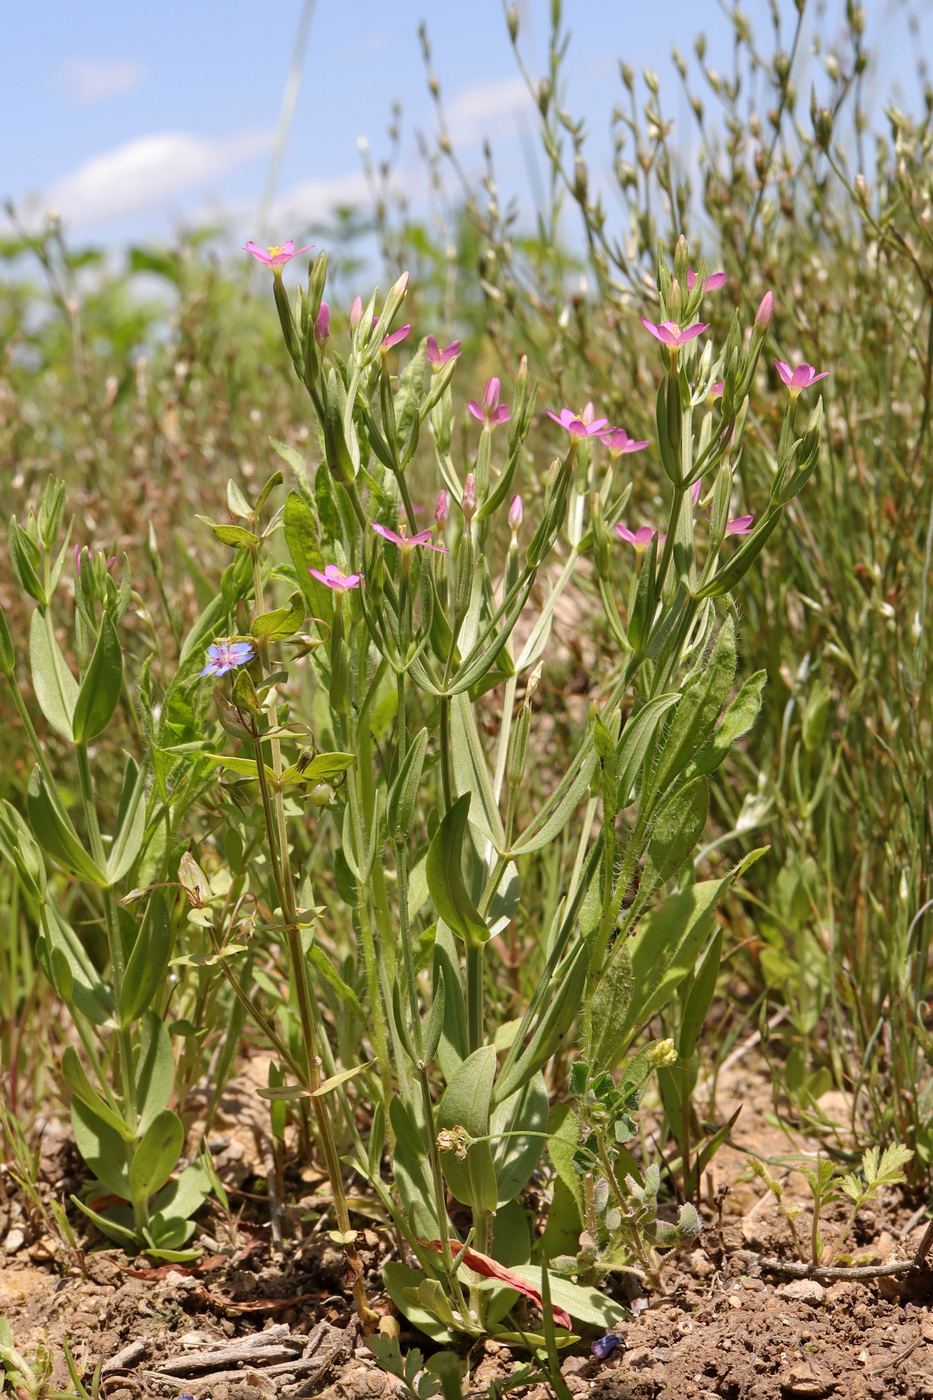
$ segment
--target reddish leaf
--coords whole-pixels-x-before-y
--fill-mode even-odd
[[[531,1299],[543,1310],[542,1294],[540,1290],[512,1271],[499,1263],[486,1254],[468,1247],[464,1247],[460,1241],[449,1240],[448,1243],[453,1256],[462,1255],[462,1260],[470,1268],[481,1275],[499,1280]],[[552,1304],[553,1315],[556,1322],[568,1330],[572,1330],[571,1318],[564,1310]],[[429,1247],[441,1253],[442,1248],[441,1241],[423,1241]]]

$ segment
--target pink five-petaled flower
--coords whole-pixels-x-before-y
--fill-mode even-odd
[[[727,275],[723,272],[718,272],[709,275],[703,282],[703,291],[708,291],[715,290],[725,285],[727,281]],[[697,278],[692,269],[688,268],[687,275],[687,286],[688,290],[692,290],[696,284]]]
[[[440,348],[436,339],[433,335],[429,334],[426,338],[426,356],[434,371],[438,371],[449,362],[461,355],[461,342],[456,340],[447,345],[444,349]]]
[[[600,435],[613,457],[630,453],[643,449],[649,445],[648,441],[637,441],[630,438],[624,429],[620,428],[606,430]]]
[[[500,389],[500,380],[496,377],[491,377],[487,382],[484,394],[482,405],[473,400],[468,403],[468,409],[475,418],[491,427],[495,427],[511,418],[511,410],[506,404],[499,405]]]
[[[615,526],[618,536],[633,545],[639,550],[647,546],[653,537],[658,534],[659,543],[666,539],[666,535],[646,526],[640,527],[634,532],[621,523]]]
[[[650,333],[662,343],[672,349],[676,350],[702,333],[709,328],[709,323],[696,323],[691,327],[683,329],[675,322],[669,320],[664,322],[659,326],[642,317],[642,323]]]
[[[376,522],[371,522],[373,530],[383,538],[392,543],[406,555],[410,554],[415,548],[424,546],[437,552],[449,552],[446,546],[431,543],[432,529],[426,529],[411,536],[407,535],[404,522],[400,524],[400,533],[395,532]]]
[[[381,348],[384,353],[397,344],[404,340],[407,336],[411,328],[410,323],[393,332],[388,335],[383,339]]]
[[[313,245],[309,245],[296,251],[293,240],[288,240],[283,245],[269,246],[264,250],[252,241],[248,241],[244,249],[260,262],[276,271],[280,269],[294,257],[306,251],[310,251]]]
[[[827,371],[817,374],[812,366],[802,363],[794,369],[785,362],[775,359],[774,363],[783,382],[789,389],[792,397],[796,398],[799,393],[821,379],[828,376],[831,372]]]
[[[547,408],[547,415],[566,430],[572,437],[580,439],[593,436],[603,437],[616,431],[615,429],[607,428],[608,418],[594,418],[595,410],[592,402],[588,402],[579,416],[568,408],[563,408],[558,415]]]
[[[310,567],[308,572],[320,582],[340,595],[349,590],[359,588],[364,576],[360,573],[345,575],[335,564],[326,564],[323,572]]]
[[[208,675],[221,676],[239,666],[247,663],[254,658],[254,650],[249,642],[236,642],[228,639],[214,644],[207,649],[208,663],[200,673],[201,678]]]

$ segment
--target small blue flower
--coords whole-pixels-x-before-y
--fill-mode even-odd
[[[253,647],[247,642],[235,642],[229,641],[215,643],[208,648],[208,663],[199,674],[203,677],[208,675],[221,676],[233,669],[252,660],[254,656]]]
[[[618,1335],[613,1333],[609,1333],[591,1343],[591,1351],[594,1356],[600,1360],[605,1359],[614,1349],[622,1344],[622,1338]]]

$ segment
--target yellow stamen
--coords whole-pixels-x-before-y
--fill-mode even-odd
[[[275,257],[281,254],[284,250],[283,246],[268,246],[267,251],[271,257]]]

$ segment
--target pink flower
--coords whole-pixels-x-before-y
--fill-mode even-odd
[[[461,353],[461,342],[457,339],[441,350],[436,339],[433,335],[428,335],[426,339],[426,356],[433,370],[437,371],[453,359],[457,358]]]
[[[812,366],[802,363],[792,370],[788,363],[775,359],[774,363],[783,382],[789,389],[792,397],[796,398],[799,393],[821,379],[828,376],[831,372],[827,371],[817,374]]]
[[[362,573],[346,575],[334,564],[326,564],[323,572],[309,567],[309,573],[326,586],[341,595],[349,590],[359,588],[364,576]]]
[[[407,336],[411,328],[410,323],[386,336],[383,340],[381,348],[384,353],[397,344],[404,340]]]
[[[487,382],[482,405],[473,400],[468,403],[468,409],[475,418],[491,427],[494,427],[511,419],[511,411],[508,405],[499,405],[500,389],[500,380],[496,377],[492,377]]]
[[[449,515],[447,496],[445,491],[441,490],[438,494],[434,516],[435,523],[438,528],[442,530],[446,526]]]
[[[725,272],[717,272],[709,275],[703,284],[703,291],[710,291],[715,290],[725,285],[728,279]],[[688,290],[692,290],[696,284],[697,278],[692,269],[688,268],[687,275],[687,286]]]
[[[630,453],[643,449],[649,445],[648,441],[636,441],[630,438],[624,429],[619,428],[605,430],[600,435],[613,457]]]
[[[400,525],[400,533],[395,532],[376,522],[371,522],[373,530],[383,538],[392,543],[406,555],[410,554],[415,548],[423,546],[438,552],[449,552],[445,546],[431,543],[432,529],[423,530],[410,537],[406,533],[404,522]]]
[[[696,323],[691,327],[683,329],[674,321],[664,321],[659,327],[642,317],[642,324],[662,343],[675,350],[679,348],[702,333],[709,328],[709,323]]]
[[[517,531],[521,525],[523,520],[523,504],[521,495],[517,494],[513,499],[510,508],[508,516],[508,522],[510,527],[513,532]]]
[[[294,257],[306,251],[310,251],[314,245],[308,245],[296,251],[293,240],[288,240],[281,246],[270,246],[264,250],[252,241],[248,241],[244,249],[250,253],[256,260],[276,270],[280,269]]]
[[[615,433],[615,429],[607,428],[608,419],[604,417],[598,419],[594,418],[595,409],[592,402],[588,402],[579,418],[568,408],[561,409],[559,416],[547,408],[546,413],[550,418],[568,431],[572,437],[580,439],[593,436],[603,436],[607,433]]]
[[[358,294],[354,299],[352,304],[349,318],[351,329],[355,330],[362,316],[363,310],[363,305],[361,297]]]
[[[646,547],[657,533],[660,542],[666,539],[666,535],[646,526],[639,527],[636,531],[632,531],[622,524],[617,524],[615,528],[619,536],[639,549]]]

